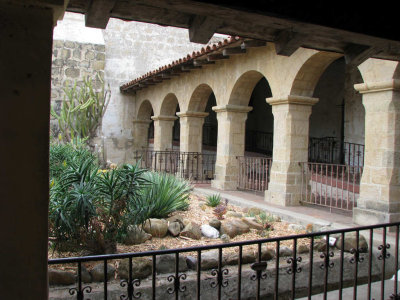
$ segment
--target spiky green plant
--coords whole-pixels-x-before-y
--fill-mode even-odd
[[[64,90],[64,100],[62,103],[60,113],[55,112],[53,105],[51,108],[51,115],[57,120],[63,141],[69,142],[77,137],[82,138],[88,138],[89,140],[95,136],[96,132],[110,100],[111,93],[109,87],[105,90],[103,81],[100,76],[97,75],[97,80],[101,82],[102,87],[100,91],[96,91],[93,85],[91,78],[84,78],[82,86],[78,86],[78,82],[76,80],[72,87],[67,86]]]
[[[142,220],[143,222],[148,218],[162,218],[166,217],[173,212],[179,210],[186,210],[189,205],[189,194],[192,189],[191,185],[186,181],[171,175],[163,173],[148,172],[144,174],[144,178],[151,184],[144,187],[141,192],[139,199],[132,211],[136,220]]]
[[[211,207],[215,207],[219,205],[221,201],[221,197],[220,194],[212,194],[214,195],[210,195],[205,199],[207,199],[206,204],[207,205]]]

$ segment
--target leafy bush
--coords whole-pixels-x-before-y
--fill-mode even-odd
[[[221,201],[221,197],[220,194],[212,194],[214,195],[207,196],[207,200],[206,205],[207,205],[211,207],[215,207],[219,205]]]
[[[163,173],[147,172],[144,177],[150,184],[142,188],[140,197],[138,202],[135,203],[135,206],[132,210],[133,216],[136,220],[144,221],[149,218],[162,218],[166,217],[173,212],[177,210],[186,210],[189,205],[189,194],[192,189],[191,185],[186,181],[171,175]]]

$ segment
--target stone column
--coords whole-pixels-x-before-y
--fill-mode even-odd
[[[208,113],[200,112],[194,112],[189,111],[185,112],[177,113],[180,119],[180,152],[197,152],[202,153],[202,136],[204,120],[205,117],[208,116]]]
[[[0,251],[0,294],[2,299],[48,299],[47,254],[48,244],[49,162],[49,133],[52,47],[53,13],[52,9],[38,8],[33,6],[13,5],[11,1],[0,1],[0,53],[1,57],[0,78],[1,85],[0,134],[2,159],[0,177],[0,197],[2,205],[0,211],[1,244]]]
[[[237,188],[239,167],[238,163],[237,156],[243,156],[245,149],[245,122],[247,118],[247,113],[252,110],[252,107],[233,105],[226,105],[224,106],[216,106],[212,108],[217,114],[218,126],[218,131],[217,154],[215,170],[215,178],[212,182],[212,187],[224,190],[233,190]]]
[[[173,116],[165,116],[159,115],[161,116],[155,116],[151,117],[154,122],[154,151],[161,151],[172,150],[173,135],[173,131],[174,121],[178,118]]]
[[[201,112],[188,111],[177,113],[180,119],[180,152],[191,152],[202,153],[202,138],[204,119],[209,113]],[[182,178],[191,179],[199,179],[203,177],[202,156],[191,153],[180,153],[180,163],[178,173]]]
[[[400,80],[389,80],[391,81],[359,84],[357,83],[354,88],[362,94],[362,99],[365,110],[365,148],[364,167],[360,189],[360,197],[357,203],[357,207],[353,211],[353,221],[358,224],[365,225],[388,222],[395,222],[400,221],[400,118]]]
[[[268,98],[267,101],[272,107],[272,112],[274,117],[273,160],[270,177],[269,187],[265,194],[265,201],[283,206],[298,205],[301,197],[301,167],[300,163],[308,161],[309,120],[313,105],[318,102],[317,98],[294,96],[291,95],[284,98]]]
[[[148,147],[148,134],[149,126],[151,122],[151,120],[134,120],[133,123],[133,132],[134,142],[133,140],[134,151],[138,151],[143,150],[143,149]]]

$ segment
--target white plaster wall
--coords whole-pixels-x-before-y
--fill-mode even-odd
[[[55,40],[72,41],[82,43],[99,44],[104,45],[104,41],[103,34],[102,30],[94,28],[85,27],[84,22],[84,15],[75,13],[66,12],[64,16],[63,20],[57,22],[57,26],[54,28],[53,35],[53,39]]]

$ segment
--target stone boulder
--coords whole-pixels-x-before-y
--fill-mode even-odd
[[[211,250],[202,252],[201,255],[201,270],[206,270],[213,269],[218,267],[219,256],[219,252],[216,248],[215,250]],[[197,258],[192,256],[188,256],[187,259],[187,264],[189,268],[193,270],[197,270]],[[222,259],[222,265],[225,265],[225,260],[223,256]]]
[[[344,242],[344,251],[350,252],[350,250],[354,248],[355,249],[357,248],[356,233],[357,232],[348,232],[350,233],[345,233]],[[359,234],[359,247],[360,252],[365,253],[368,251],[368,244],[365,238],[362,234]],[[335,245],[338,249],[341,249],[342,245],[342,240],[341,235],[339,235]]]
[[[261,209],[256,207],[252,207],[248,209],[247,212],[248,215],[255,215],[253,216],[261,214],[264,211]]]
[[[104,281],[104,263],[99,263],[94,266],[90,272],[91,277],[94,282],[100,282]],[[113,278],[114,277],[115,269],[113,265],[109,264],[107,264],[107,280],[109,280]]]
[[[181,230],[180,236],[198,240],[201,239],[202,235],[201,231],[200,226],[193,222],[189,222],[182,231]]]
[[[181,227],[180,230],[182,230],[183,229],[185,225],[184,226],[184,221],[183,217],[179,215],[174,215],[176,216],[172,216],[166,219],[166,221],[170,224],[174,222],[178,222],[179,223]]]
[[[243,234],[249,232],[250,230],[249,226],[245,223],[239,219],[235,218],[232,219],[223,221],[221,224],[220,233],[223,234],[227,234],[230,238],[234,238],[235,236]]]
[[[265,245],[263,245],[261,251],[261,260],[264,261],[270,260],[274,258],[276,254],[276,251],[274,249],[270,248],[269,248]],[[258,257],[258,250],[256,253],[256,257]]]
[[[92,282],[92,278],[91,275],[85,266],[82,265],[81,270],[81,274],[82,282],[85,283],[90,283]],[[76,278],[78,278],[78,269],[76,272]]]
[[[152,238],[152,234],[147,233],[142,229],[135,225],[129,225],[127,229],[127,235],[124,241],[125,244],[130,245],[140,244]]]
[[[147,277],[151,275],[152,273],[152,259],[151,259],[147,257],[138,257],[136,258],[132,258],[132,275],[134,279],[142,279]],[[121,279],[129,279],[129,259],[124,259],[120,261],[118,269],[118,274]]]
[[[157,256],[156,261],[156,272],[159,273],[171,273],[175,272],[175,254],[164,254],[166,255],[161,255]],[[179,255],[179,270],[180,272],[184,272],[188,270],[188,267],[186,261],[186,257],[182,255]]]
[[[225,217],[230,218],[241,218],[243,217],[242,213],[240,213],[233,211],[228,211],[225,215]]]
[[[177,237],[180,233],[182,229],[181,224],[178,222],[170,222],[168,226],[168,231],[172,236]]]
[[[251,229],[262,230],[264,229],[263,225],[257,223],[256,219],[251,217],[243,217],[241,220],[248,225]]]
[[[284,257],[293,256],[293,252],[292,249],[286,246],[281,246],[279,250],[279,253],[280,257]]]
[[[209,221],[209,225],[215,228],[215,229],[219,230],[221,225],[221,221],[217,219],[213,219]]]
[[[76,279],[74,274],[70,272],[66,271],[53,269],[49,268],[48,271],[49,284],[52,285],[70,285],[75,284]]]
[[[219,231],[213,227],[209,225],[205,224],[204,224],[202,225],[201,226],[201,232],[203,236],[210,238],[215,239],[219,237]]]
[[[166,220],[162,219],[153,219],[153,218],[147,220],[144,225],[143,228],[145,232],[152,235],[153,237],[157,237],[161,238],[166,236],[168,229],[168,223]]]

